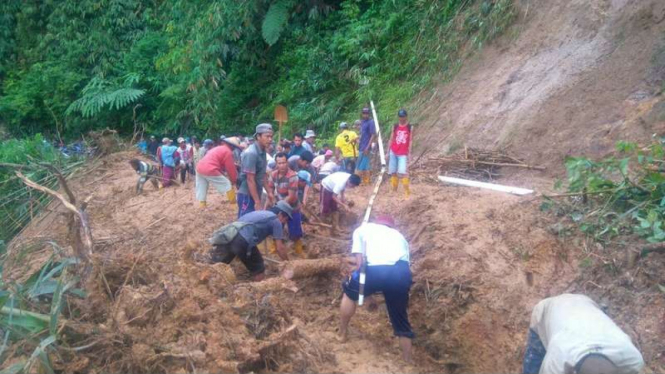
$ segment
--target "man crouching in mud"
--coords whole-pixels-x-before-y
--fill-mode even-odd
[[[228,264],[237,256],[250,273],[253,281],[260,281],[264,279],[265,266],[263,258],[256,245],[271,236],[275,240],[277,253],[282,260],[288,261],[288,257],[282,240],[284,236],[283,231],[283,225],[292,219],[292,207],[285,201],[281,201],[267,211],[256,211],[245,214],[236,221],[217,230],[209,240],[213,247],[206,262],[222,262]]]
[[[386,305],[395,336],[399,337],[399,344],[402,350],[403,359],[408,362],[412,362],[412,340],[415,336],[410,325],[407,312],[410,288],[412,283],[412,277],[409,266],[409,247],[408,243],[402,234],[394,228],[395,224],[393,218],[389,216],[380,216],[371,223],[366,223],[354,231],[353,235],[352,254],[355,258],[356,269],[349,278],[342,285],[344,293],[340,307],[340,322],[339,339],[346,342],[348,325],[356,309],[356,302],[359,297],[359,278],[364,252],[367,262],[366,279],[364,293],[365,297],[380,292],[384,294]]]

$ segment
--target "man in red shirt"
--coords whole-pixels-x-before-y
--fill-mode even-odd
[[[410,155],[413,132],[412,126],[409,123],[406,110],[400,109],[398,112],[399,122],[394,125],[390,141],[388,174],[391,176],[390,180],[391,186],[393,191],[397,191],[398,185],[398,177],[401,178],[407,198],[410,194],[408,171],[408,159]]]
[[[237,170],[234,163],[233,152],[234,149],[242,149],[240,141],[236,136],[223,139],[220,145],[208,151],[202,159],[197,163],[196,170],[196,198],[199,202],[201,207],[205,207],[208,188],[208,184],[212,184],[220,193],[225,194],[231,203],[235,203],[235,191],[234,186],[237,180]]]

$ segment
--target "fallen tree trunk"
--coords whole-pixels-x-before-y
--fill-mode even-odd
[[[343,265],[343,260],[340,258],[329,258],[325,259],[299,260],[290,261],[286,263],[281,273],[283,278],[290,279],[294,279],[305,278],[321,274],[340,271]]]
[[[87,212],[85,210],[89,201],[88,197],[79,209],[75,205],[75,199],[63,178],[59,178],[63,188],[73,201],[71,202],[61,194],[57,192],[34,182],[29,179],[19,171],[16,171],[16,176],[21,180],[29,187],[50,195],[59,200],[70,213],[70,228],[69,232],[77,257],[83,261],[89,263],[93,247],[93,240]],[[80,234],[82,229],[83,235]]]
[[[261,294],[265,294],[270,292],[274,292],[278,291],[287,290],[291,292],[298,292],[298,289],[295,283],[291,280],[278,277],[271,278],[258,282],[252,282],[240,284],[236,286],[236,289],[246,288],[256,293]]]

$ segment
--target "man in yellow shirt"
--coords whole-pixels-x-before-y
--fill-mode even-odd
[[[339,126],[341,133],[336,137],[335,146],[335,153],[336,159],[341,161],[342,168],[350,174],[354,174],[357,154],[356,145],[358,135],[353,131],[349,130],[346,122],[342,122]]]

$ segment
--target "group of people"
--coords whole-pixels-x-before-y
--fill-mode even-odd
[[[326,145],[317,150],[314,130],[307,130],[305,134],[295,134],[292,141],[273,142],[274,130],[268,123],[257,125],[253,137],[221,137],[216,145],[209,138],[200,145],[196,139],[178,139],[178,146],[173,146],[168,138],[164,138],[161,146],[150,143],[147,150],[159,161],[157,167],[141,160],[131,160],[130,164],[139,174],[136,191],[140,193],[147,179],[157,188],[160,172],[162,185],[167,186],[179,171],[183,184],[188,173],[196,178],[196,197],[201,207],[207,207],[207,193],[210,185],[237,206],[237,220],[216,230],[210,239],[212,246],[206,261],[229,263],[237,258],[245,265],[254,281],[264,280],[265,264],[258,244],[265,242],[268,253],[276,253],[282,261],[289,261],[285,239],[292,240],[295,254],[305,258],[302,223],[307,213],[306,202],[317,184],[319,189],[319,215],[331,218],[332,236],[339,230],[339,212],[352,209],[344,195],[347,189],[371,182],[371,157],[377,130],[368,108],[363,108],[354,130],[342,121],[333,149]],[[564,294],[543,300],[535,306],[532,314],[523,366],[524,374],[541,373],[638,373],[644,365],[642,357],[629,338],[591,299],[584,295]],[[375,304],[371,296],[377,293],[383,293],[392,328],[406,361],[412,361],[412,341],[415,336],[408,318],[409,294],[412,282],[409,243],[397,228],[396,222],[391,216],[380,215],[356,229],[352,234],[350,275],[342,283],[339,335],[342,341],[346,341],[349,323],[355,313],[361,285],[364,276],[364,294],[371,308]],[[387,158],[391,190],[396,191],[401,182],[407,197],[410,193],[408,166],[413,135],[413,128],[404,109],[399,109],[397,122],[392,127]]]

